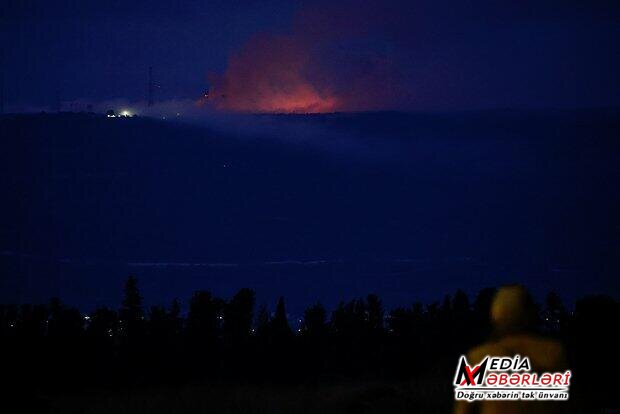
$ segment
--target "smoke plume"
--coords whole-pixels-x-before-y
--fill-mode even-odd
[[[262,33],[254,36],[239,50],[231,55],[225,72],[220,75],[211,75],[210,80],[213,85],[209,100],[218,109],[239,112],[280,113],[311,113],[389,109],[395,99],[395,91],[404,89],[395,87],[397,76],[394,70],[392,47],[389,40],[381,37],[372,24],[371,11],[364,12],[354,11],[355,5],[343,8],[341,3],[337,10],[327,6],[302,9],[297,15],[289,33]]]

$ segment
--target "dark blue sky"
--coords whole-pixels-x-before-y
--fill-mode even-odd
[[[207,71],[222,71],[225,67],[227,56],[255,32],[266,29],[285,27],[290,21],[295,5],[289,1],[234,2],[224,1],[123,1],[115,0],[103,2],[58,0],[54,1],[10,1],[2,16],[3,42],[8,101],[14,103],[42,105],[54,103],[56,90],[60,91],[62,101],[82,98],[99,100],[116,98],[145,99],[148,66],[154,66],[157,79],[163,87],[161,98],[196,97],[207,86]]]
[[[465,109],[485,107],[582,107],[619,105],[620,89],[616,73],[620,73],[620,6],[614,1],[432,1],[375,1],[363,2],[239,1],[69,1],[11,0],[2,2],[0,22],[6,100],[8,107],[53,105],[56,101],[125,99],[145,100],[148,65],[154,66],[156,78],[161,85],[159,100],[197,98],[206,87],[216,87],[237,95],[287,77],[291,71],[297,74],[275,90],[285,95],[317,94],[337,101],[336,109]],[[226,71],[232,57],[243,70]],[[262,50],[254,50],[256,37],[264,39]],[[273,94],[274,89],[260,90],[260,94]],[[300,89],[297,73],[305,82]],[[290,60],[300,63],[288,68]]]

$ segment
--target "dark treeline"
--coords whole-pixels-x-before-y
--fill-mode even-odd
[[[482,289],[472,300],[460,290],[438,302],[426,305],[419,303],[386,311],[376,294],[341,304],[330,312],[318,303],[306,309],[298,329],[292,329],[287,318],[284,298],[280,298],[272,311],[263,305],[256,310],[254,291],[242,288],[231,299],[223,300],[206,291],[196,291],[190,300],[187,313],[182,315],[179,301],[174,299],[168,307],[156,306],[144,310],[136,279],[131,277],[127,281],[120,309],[99,308],[87,316],[53,298],[48,305],[0,305],[0,349],[4,361],[3,372],[13,385],[56,387],[90,385],[173,383],[203,380],[219,381],[307,383],[342,378],[406,380],[423,375],[438,378],[449,393],[458,355],[494,335],[489,320],[489,310],[495,288]],[[585,380],[601,374],[603,368],[611,370],[617,365],[612,352],[618,348],[613,329],[620,315],[618,302],[606,296],[588,297],[577,302],[573,311],[568,312],[558,295],[550,293],[543,304],[539,304],[538,332],[559,338],[567,347],[576,385],[584,399],[605,391],[603,383]]]

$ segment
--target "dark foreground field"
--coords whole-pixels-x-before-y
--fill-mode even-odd
[[[0,380],[0,406],[8,412],[79,413],[362,413],[448,412],[453,403],[453,380],[458,358],[476,345],[501,338],[488,317],[495,289],[482,290],[471,304],[462,290],[429,305],[415,304],[386,311],[375,294],[343,304],[329,314],[319,303],[305,310],[298,332],[289,327],[283,300],[279,301],[274,315],[254,310],[254,292],[245,288],[226,301],[199,290],[191,299],[188,315],[182,316],[174,303],[170,308],[154,307],[145,312],[135,279],[129,278],[120,310],[101,308],[86,317],[55,299],[48,305],[0,305],[0,355],[4,355],[3,374]],[[620,304],[609,296],[586,297],[575,304],[575,311],[567,311],[557,294],[549,294],[545,303],[533,306],[529,321],[515,332],[532,334],[558,341],[566,350],[566,364],[572,371],[570,401],[561,403],[562,412],[601,412],[618,406],[613,390],[613,376],[619,365],[611,356],[619,344],[610,321],[619,319]]]
[[[98,389],[93,389],[77,395],[53,396],[49,397],[42,394],[40,398],[40,407],[51,412],[95,414],[104,413],[128,414],[133,413],[181,413],[254,413],[258,414],[277,413],[397,413],[440,413],[450,411],[452,394],[450,389],[444,382],[426,381],[400,383],[360,382],[348,382],[333,384],[327,384],[278,386],[272,385],[197,385],[178,387],[157,387],[144,390],[107,391]]]

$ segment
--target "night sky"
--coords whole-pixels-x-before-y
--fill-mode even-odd
[[[127,108],[140,115],[178,116],[178,123],[145,117],[125,119],[68,115],[2,118],[0,189],[9,201],[0,208],[0,301],[45,301],[52,293],[86,309],[118,301],[124,278],[136,273],[150,303],[189,297],[194,289],[209,289],[227,298],[242,286],[256,289],[259,301],[272,303],[283,293],[296,313],[320,298],[330,307],[340,300],[376,291],[390,305],[419,300],[431,301],[462,287],[472,296],[481,287],[517,281],[526,282],[538,296],[554,288],[573,301],[582,293],[617,292],[620,195],[618,191],[618,135],[620,95],[620,2],[599,0],[441,1],[133,1],[3,0],[0,9],[0,40],[5,112],[78,111]],[[146,110],[149,66],[154,68],[155,106]],[[263,116],[267,113],[335,113],[339,115]]]
[[[145,101],[148,67],[153,65],[159,101],[197,99],[209,88],[217,108],[248,111],[311,111],[395,109],[406,110],[430,110],[520,107],[590,107],[611,106],[619,104],[620,55],[617,40],[620,36],[620,5],[616,1],[534,0],[496,2],[492,1],[338,1],[126,1],[10,0],[2,2],[0,21],[6,110],[24,110],[58,106],[57,102]]]

